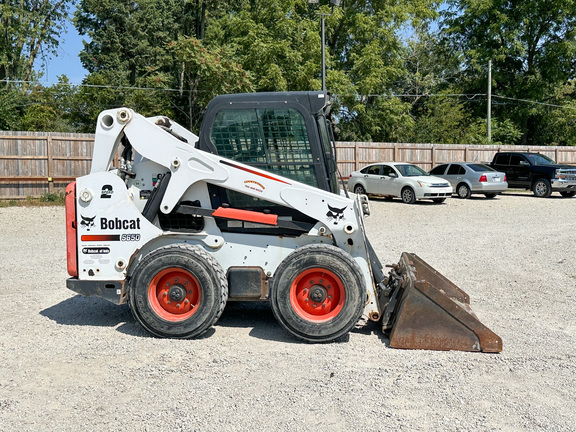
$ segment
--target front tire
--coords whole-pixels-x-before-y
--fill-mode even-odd
[[[366,287],[360,267],[348,253],[334,246],[321,244],[302,246],[285,258],[275,272],[270,297],[273,313],[280,324],[290,333],[300,339],[310,342],[331,342],[345,335],[354,327],[361,315],[366,297]]]
[[[495,198],[497,194],[493,193],[489,193],[485,194],[485,197],[489,199],[491,199]]]
[[[433,202],[436,203],[440,204],[446,201],[446,198],[435,198],[434,197]]]
[[[133,316],[147,331],[156,336],[167,338],[194,338],[204,333],[217,321],[224,309],[228,295],[228,286],[224,271],[214,257],[201,247],[184,244],[179,244],[159,248],[147,254],[131,272],[132,276],[129,281],[129,303]]]
[[[416,198],[414,190],[410,187],[406,187],[402,189],[401,194],[402,201],[407,204],[412,204],[416,202]]]
[[[551,194],[551,187],[550,182],[546,179],[542,178],[537,180],[536,181],[533,186],[533,192],[536,197],[546,198],[550,196]]]
[[[567,198],[573,197],[576,193],[575,191],[563,191],[559,193],[562,195],[560,196]]]
[[[457,186],[457,196],[462,199],[466,199],[470,198],[471,194],[471,191],[468,185],[464,183],[462,183]]]

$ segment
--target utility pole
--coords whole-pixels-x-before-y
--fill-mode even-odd
[[[325,17],[332,15],[335,6],[339,6],[342,0],[330,0],[331,8],[331,13],[316,12],[317,15],[320,15],[321,19],[321,61],[322,77],[321,75],[322,83],[322,91],[326,91],[326,76],[325,53]],[[317,5],[319,2],[319,0],[308,0],[309,5]]]
[[[488,142],[492,143],[491,134],[491,104],[492,94],[491,96],[492,90],[491,84],[492,76],[492,71],[491,73],[492,63],[490,59],[488,62],[488,95],[487,118],[487,132]]]

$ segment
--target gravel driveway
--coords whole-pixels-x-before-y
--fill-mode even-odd
[[[352,332],[344,342],[318,345],[302,343],[292,338],[276,323],[267,304],[230,303],[217,325],[199,340],[164,340],[151,337],[134,321],[127,306],[117,306],[103,300],[78,296],[65,288],[66,271],[64,209],[60,207],[30,208],[0,208],[0,431],[313,431],[441,431],[576,431],[576,258],[575,199],[538,199],[524,193],[508,193],[493,200],[475,198],[468,200],[450,199],[444,204],[420,203],[413,205],[371,199],[372,214],[366,221],[369,237],[384,264],[396,262],[402,251],[415,252],[471,295],[471,306],[482,322],[503,338],[504,349],[501,354],[397,350],[387,347],[387,340],[373,323]]]

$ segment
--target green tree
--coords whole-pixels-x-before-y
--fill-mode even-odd
[[[181,95],[188,109],[188,126],[193,130],[198,128],[202,112],[212,98],[222,93],[252,92],[252,86],[249,74],[234,60],[230,52],[224,47],[219,47],[208,50],[198,39],[182,37],[169,45],[169,49],[174,55],[176,61],[180,68],[180,83]]]
[[[494,107],[493,116],[502,120],[509,119],[522,130],[522,144],[546,144],[542,131],[546,128],[544,115],[539,107],[520,103],[516,99],[528,99],[538,101],[550,101],[556,89],[574,76],[573,58],[576,53],[576,0],[449,0],[450,9],[445,13],[444,32],[451,47],[462,53],[464,67],[461,82],[465,91],[485,93],[487,85],[486,68],[490,59],[493,63],[493,88],[496,93],[516,100],[507,100],[502,104]]]
[[[33,75],[34,62],[42,52],[54,53],[59,44],[59,38],[64,30],[66,15],[71,0],[1,0],[0,5],[0,82],[8,80],[17,80],[30,81]]]

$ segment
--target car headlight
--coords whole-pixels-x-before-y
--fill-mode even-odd
[[[430,187],[431,185],[431,183],[423,181],[417,181],[420,186],[423,187]]]

